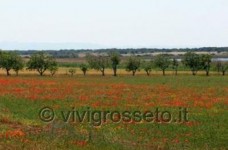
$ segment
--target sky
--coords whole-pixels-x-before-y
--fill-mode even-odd
[[[228,46],[228,0],[137,0],[0,0],[0,49],[59,49],[104,48],[140,48],[144,47],[151,48],[164,48],[209,47],[221,47]]]

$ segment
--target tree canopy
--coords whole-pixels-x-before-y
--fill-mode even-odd
[[[46,70],[50,69],[52,67],[57,65],[56,61],[55,60],[52,56],[48,55],[43,52],[40,52],[33,54],[27,64],[27,69],[31,70],[35,70],[42,76]]]

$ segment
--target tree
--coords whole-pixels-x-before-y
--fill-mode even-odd
[[[27,64],[27,69],[31,70],[35,70],[41,75],[39,76],[43,76],[44,72],[50,68],[54,67],[55,65],[56,67],[56,62],[54,58],[52,56],[48,55],[43,52],[38,52],[34,54],[33,54]]]
[[[84,64],[80,64],[80,68],[84,75],[85,76],[88,69],[88,65],[83,63]]]
[[[222,64],[221,61],[217,61],[216,64],[216,68],[218,73],[222,72],[221,71]]]
[[[72,68],[67,71],[71,74],[72,77],[76,72],[76,69]]]
[[[165,74],[165,70],[169,67],[170,63],[170,59],[167,55],[163,54],[159,54],[161,55],[157,55],[154,60],[155,66],[161,69],[163,73],[164,76]]]
[[[200,57],[201,61],[201,65],[202,69],[204,69],[206,71],[206,75],[209,76],[210,66],[211,68],[211,62],[212,56],[208,54],[202,54]]]
[[[50,72],[51,76],[54,76],[58,70],[58,65],[56,61],[52,61],[49,66],[48,69]]]
[[[116,52],[113,52],[109,53],[109,56],[111,60],[112,66],[112,67],[114,74],[112,75],[117,76],[117,67],[119,64],[121,60],[120,59],[120,54]]]
[[[15,72],[18,77],[19,70],[22,70],[24,67],[24,63],[23,59],[19,56],[16,56],[15,61],[16,59],[14,66],[13,64],[13,69]]]
[[[225,76],[225,74],[228,69],[228,63],[226,62],[221,62],[221,71],[223,76]]]
[[[105,69],[110,66],[110,61],[108,57],[106,56],[97,56],[87,55],[87,61],[91,68],[96,70],[101,71],[103,77],[104,75],[105,77]]]
[[[14,52],[1,52],[0,55],[0,67],[6,70],[7,76],[11,75],[10,74],[10,70],[13,69],[16,73],[18,75],[19,70],[23,69],[23,61],[21,57],[17,54]]]
[[[143,67],[148,77],[149,75],[150,77],[151,70],[152,72],[152,68],[153,62],[151,61],[144,61],[143,63]]]
[[[179,64],[177,60],[177,59],[174,58],[172,62],[172,67],[175,72],[175,75],[177,75],[178,68]]]
[[[126,71],[132,72],[132,75],[135,76],[136,71],[140,69],[141,61],[138,57],[134,56],[130,56],[127,61],[126,64]]]
[[[196,75],[197,71],[201,68],[201,64],[200,57],[198,54],[191,52],[187,52],[184,56],[183,60],[182,61],[183,64],[191,69],[193,75]]]

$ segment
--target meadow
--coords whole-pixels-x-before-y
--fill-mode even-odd
[[[228,149],[228,129],[228,77],[218,75],[214,72],[207,78],[202,71],[197,76],[193,76],[188,72],[181,72],[178,76],[174,76],[172,72],[168,72],[166,76],[160,75],[160,72],[155,72],[149,77],[142,72],[138,73],[135,77],[121,69],[119,77],[112,77],[110,69],[107,73],[107,76],[102,77],[99,72],[89,70],[88,75],[84,76],[78,71],[75,76],[65,75],[65,68],[61,68],[56,76],[52,77],[48,75],[41,77],[34,72],[23,71],[20,76],[13,75],[9,77],[4,76],[2,71],[0,78],[0,149],[159,149],[163,150],[174,149]],[[184,122],[166,122],[162,121],[147,122],[144,120],[138,121],[120,122],[116,123],[109,120],[98,126],[86,121],[82,122],[72,121],[64,122],[61,118],[60,111],[68,111],[76,108],[80,113],[89,107],[92,112],[92,110],[127,111],[140,111],[144,112],[158,108],[161,110],[171,111],[174,115],[178,115],[178,109],[183,108],[188,108],[188,121]],[[51,107],[57,115],[52,122],[45,122],[40,119],[40,110],[45,107]]]

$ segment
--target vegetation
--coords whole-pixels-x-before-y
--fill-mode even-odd
[[[206,71],[206,75],[209,76],[209,72],[211,67],[211,62],[212,56],[207,54],[204,54],[200,56],[202,65],[202,69],[203,69]]]
[[[183,64],[191,69],[193,75],[196,75],[197,71],[200,70],[201,66],[201,63],[200,56],[195,53],[191,52],[189,52],[184,55]]]
[[[72,77],[76,72],[76,69],[72,68],[71,67],[68,71]]]
[[[16,72],[17,76],[20,69],[21,71],[23,68],[23,61],[21,57],[15,53],[13,52],[1,52],[0,55],[0,67],[4,69],[4,71],[5,69],[8,77],[10,74],[10,70],[12,69]]]
[[[108,57],[106,56],[96,56],[88,55],[87,58],[88,64],[89,64],[91,68],[96,70],[101,71],[103,77],[104,75],[105,77],[105,69],[109,67],[110,65],[110,61]]]
[[[192,75],[196,75],[198,71],[205,71],[207,76],[209,76],[210,71],[216,71],[225,75],[227,68],[227,63],[218,61],[216,62],[212,62],[212,55],[206,54],[197,54],[193,52],[189,52],[184,55],[182,60],[180,63],[176,58],[166,54],[161,54],[154,57],[148,57],[144,60],[143,57],[133,55],[129,57],[120,57],[120,54],[116,52],[111,52],[107,55],[86,55],[87,64],[85,61],[79,62],[57,62],[54,57],[47,54],[43,52],[34,53],[30,58],[26,64],[28,70],[36,70],[42,77],[46,70],[49,70],[51,76],[54,76],[58,70],[59,67],[75,68],[79,68],[85,76],[89,68],[97,70],[101,72],[104,77],[105,75],[105,69],[113,69],[113,75],[117,77],[117,69],[124,69],[129,72],[132,72],[133,77],[139,69],[143,69],[146,73],[148,77],[151,74],[152,70],[157,71],[157,68],[161,70],[164,76],[167,69],[169,71],[174,70],[176,76],[178,71],[192,71]],[[0,51],[0,68],[5,69],[8,76],[12,72],[9,70],[14,70],[17,76],[19,71],[23,69],[25,65],[24,60],[22,57],[14,52]],[[122,60],[125,63],[121,63]],[[150,59],[150,61],[147,60]]]
[[[195,149],[199,150],[210,149],[219,150],[226,149],[228,145],[227,141],[228,137],[227,132],[228,124],[227,119],[228,115],[227,106],[228,89],[227,87],[228,77],[223,78],[218,76],[200,77],[187,76],[181,74],[178,76],[154,76],[151,78],[145,78],[145,76],[123,76],[115,78],[101,78],[98,76],[92,76],[72,78],[68,76],[60,76],[56,78],[20,75],[18,78],[9,78],[4,76],[0,76],[0,87],[0,149],[102,149],[160,149]],[[115,111],[153,111],[157,108],[168,111],[173,112],[174,117],[178,115],[179,107],[188,108],[189,112],[189,121],[181,123],[175,122],[166,123],[161,121],[148,122],[144,121],[139,122],[135,121],[114,123],[109,121],[104,122],[99,126],[94,126],[86,120],[82,123],[71,121],[65,123],[62,118],[61,111],[63,111],[66,116],[68,111],[78,110],[81,115],[90,107],[91,112],[96,110]],[[41,121],[38,115],[41,109],[47,106],[52,108],[56,113],[55,121],[49,123]]]
[[[56,62],[55,61],[51,63],[53,64],[51,65],[50,65],[49,69],[51,76],[54,76],[58,70],[58,66]]]
[[[58,64],[53,57],[43,52],[33,54],[27,63],[28,70],[37,70],[41,76],[48,69],[52,76],[63,69],[72,76],[76,73],[76,68],[79,67],[85,76],[89,67],[102,72],[103,77],[107,73],[117,75],[117,70],[121,65],[134,76],[140,68],[145,70],[147,75],[151,75],[152,70],[161,69],[164,75],[174,70],[177,75],[177,70],[186,71],[192,71],[194,76],[199,71],[205,71],[209,78],[188,76],[181,74],[175,77],[170,75],[165,78],[161,76],[156,76],[145,78],[144,75],[134,77],[124,76],[112,78],[108,77],[103,79],[92,75],[85,78],[81,76],[74,78],[67,76],[58,76],[58,78],[26,76],[22,75],[16,78],[0,77],[0,97],[0,149],[34,149],[34,145],[39,149],[133,149],[137,148],[150,149],[226,149],[228,138],[226,132],[228,121],[227,104],[228,90],[227,86],[228,78],[213,75],[209,76],[210,71],[217,71],[224,75],[228,69],[228,63],[224,62],[211,62],[211,55],[200,55],[192,52],[184,55],[183,63],[178,62],[176,58],[172,58],[167,55],[159,55],[155,58],[148,61],[134,55],[126,59],[123,64],[118,53],[106,55],[88,55],[87,60],[88,64],[84,62],[71,67],[58,69]],[[85,119],[84,122],[80,123],[71,118],[69,122],[64,122],[64,117],[79,115],[76,113],[71,114],[76,108],[81,115],[87,110],[98,112],[98,110],[104,110],[116,112],[122,112],[126,111],[133,112],[146,112],[154,108],[171,112],[175,116],[180,116],[179,112],[180,108],[189,108],[189,121],[176,123],[175,118],[168,123],[163,120],[155,120],[151,123],[144,120],[133,120],[113,123],[107,118],[108,121],[101,121],[97,120],[98,115],[94,118],[92,123]],[[23,69],[24,63],[21,57],[14,52],[0,52],[0,67],[5,70],[9,76],[11,69],[17,73]],[[47,106],[53,109],[55,116],[54,121],[48,123],[42,121],[39,117],[40,109]],[[115,116],[116,120],[122,116]]]
[[[170,59],[167,55],[163,54],[159,54],[161,55],[157,55],[154,61],[156,67],[160,68],[162,70],[163,74],[163,77],[165,75],[165,71],[169,66],[171,62],[170,63]]]
[[[175,72],[175,75],[177,75],[177,74],[179,63],[177,60],[178,59],[173,58],[172,63],[172,68]]]
[[[86,49],[76,50],[49,50],[43,51],[46,53],[55,57],[56,58],[77,58],[79,53],[95,53],[99,54],[103,53],[107,53],[107,54],[114,51],[120,54],[132,54],[136,55],[139,54],[143,54],[157,52],[197,52],[217,52],[219,53],[226,52],[228,51],[228,47],[204,47],[202,48],[183,48],[177,49],[179,48],[168,49],[164,49],[148,48],[132,49],[134,48],[118,49],[101,49],[95,50],[89,49],[91,50]],[[24,50],[22,51],[16,51],[18,54],[23,55],[31,55],[39,51],[32,50],[26,51],[28,50]]]
[[[150,74],[152,70],[153,65],[153,61],[144,61],[143,64],[143,68],[147,75],[148,76],[150,76]]]
[[[226,62],[221,62],[221,70],[223,77],[228,69],[228,63]]]
[[[48,55],[43,52],[39,52],[34,54],[33,54],[27,64],[27,69],[31,70],[35,70],[41,75],[39,76],[43,76],[44,72],[49,69],[54,70],[56,71],[57,69],[57,64],[54,58],[53,57]]]
[[[120,63],[121,59],[120,61],[120,54],[116,52],[110,52],[109,54],[110,60],[111,58],[112,67],[114,74],[112,75],[117,76],[117,67]]]
[[[87,70],[88,72],[88,68],[89,66],[87,64],[83,63],[84,64],[80,64],[80,68],[84,75],[85,77]]]
[[[129,57],[126,63],[126,71],[132,72],[132,75],[135,76],[135,73],[140,70],[141,61],[138,57],[134,56],[130,56],[132,57]]]

